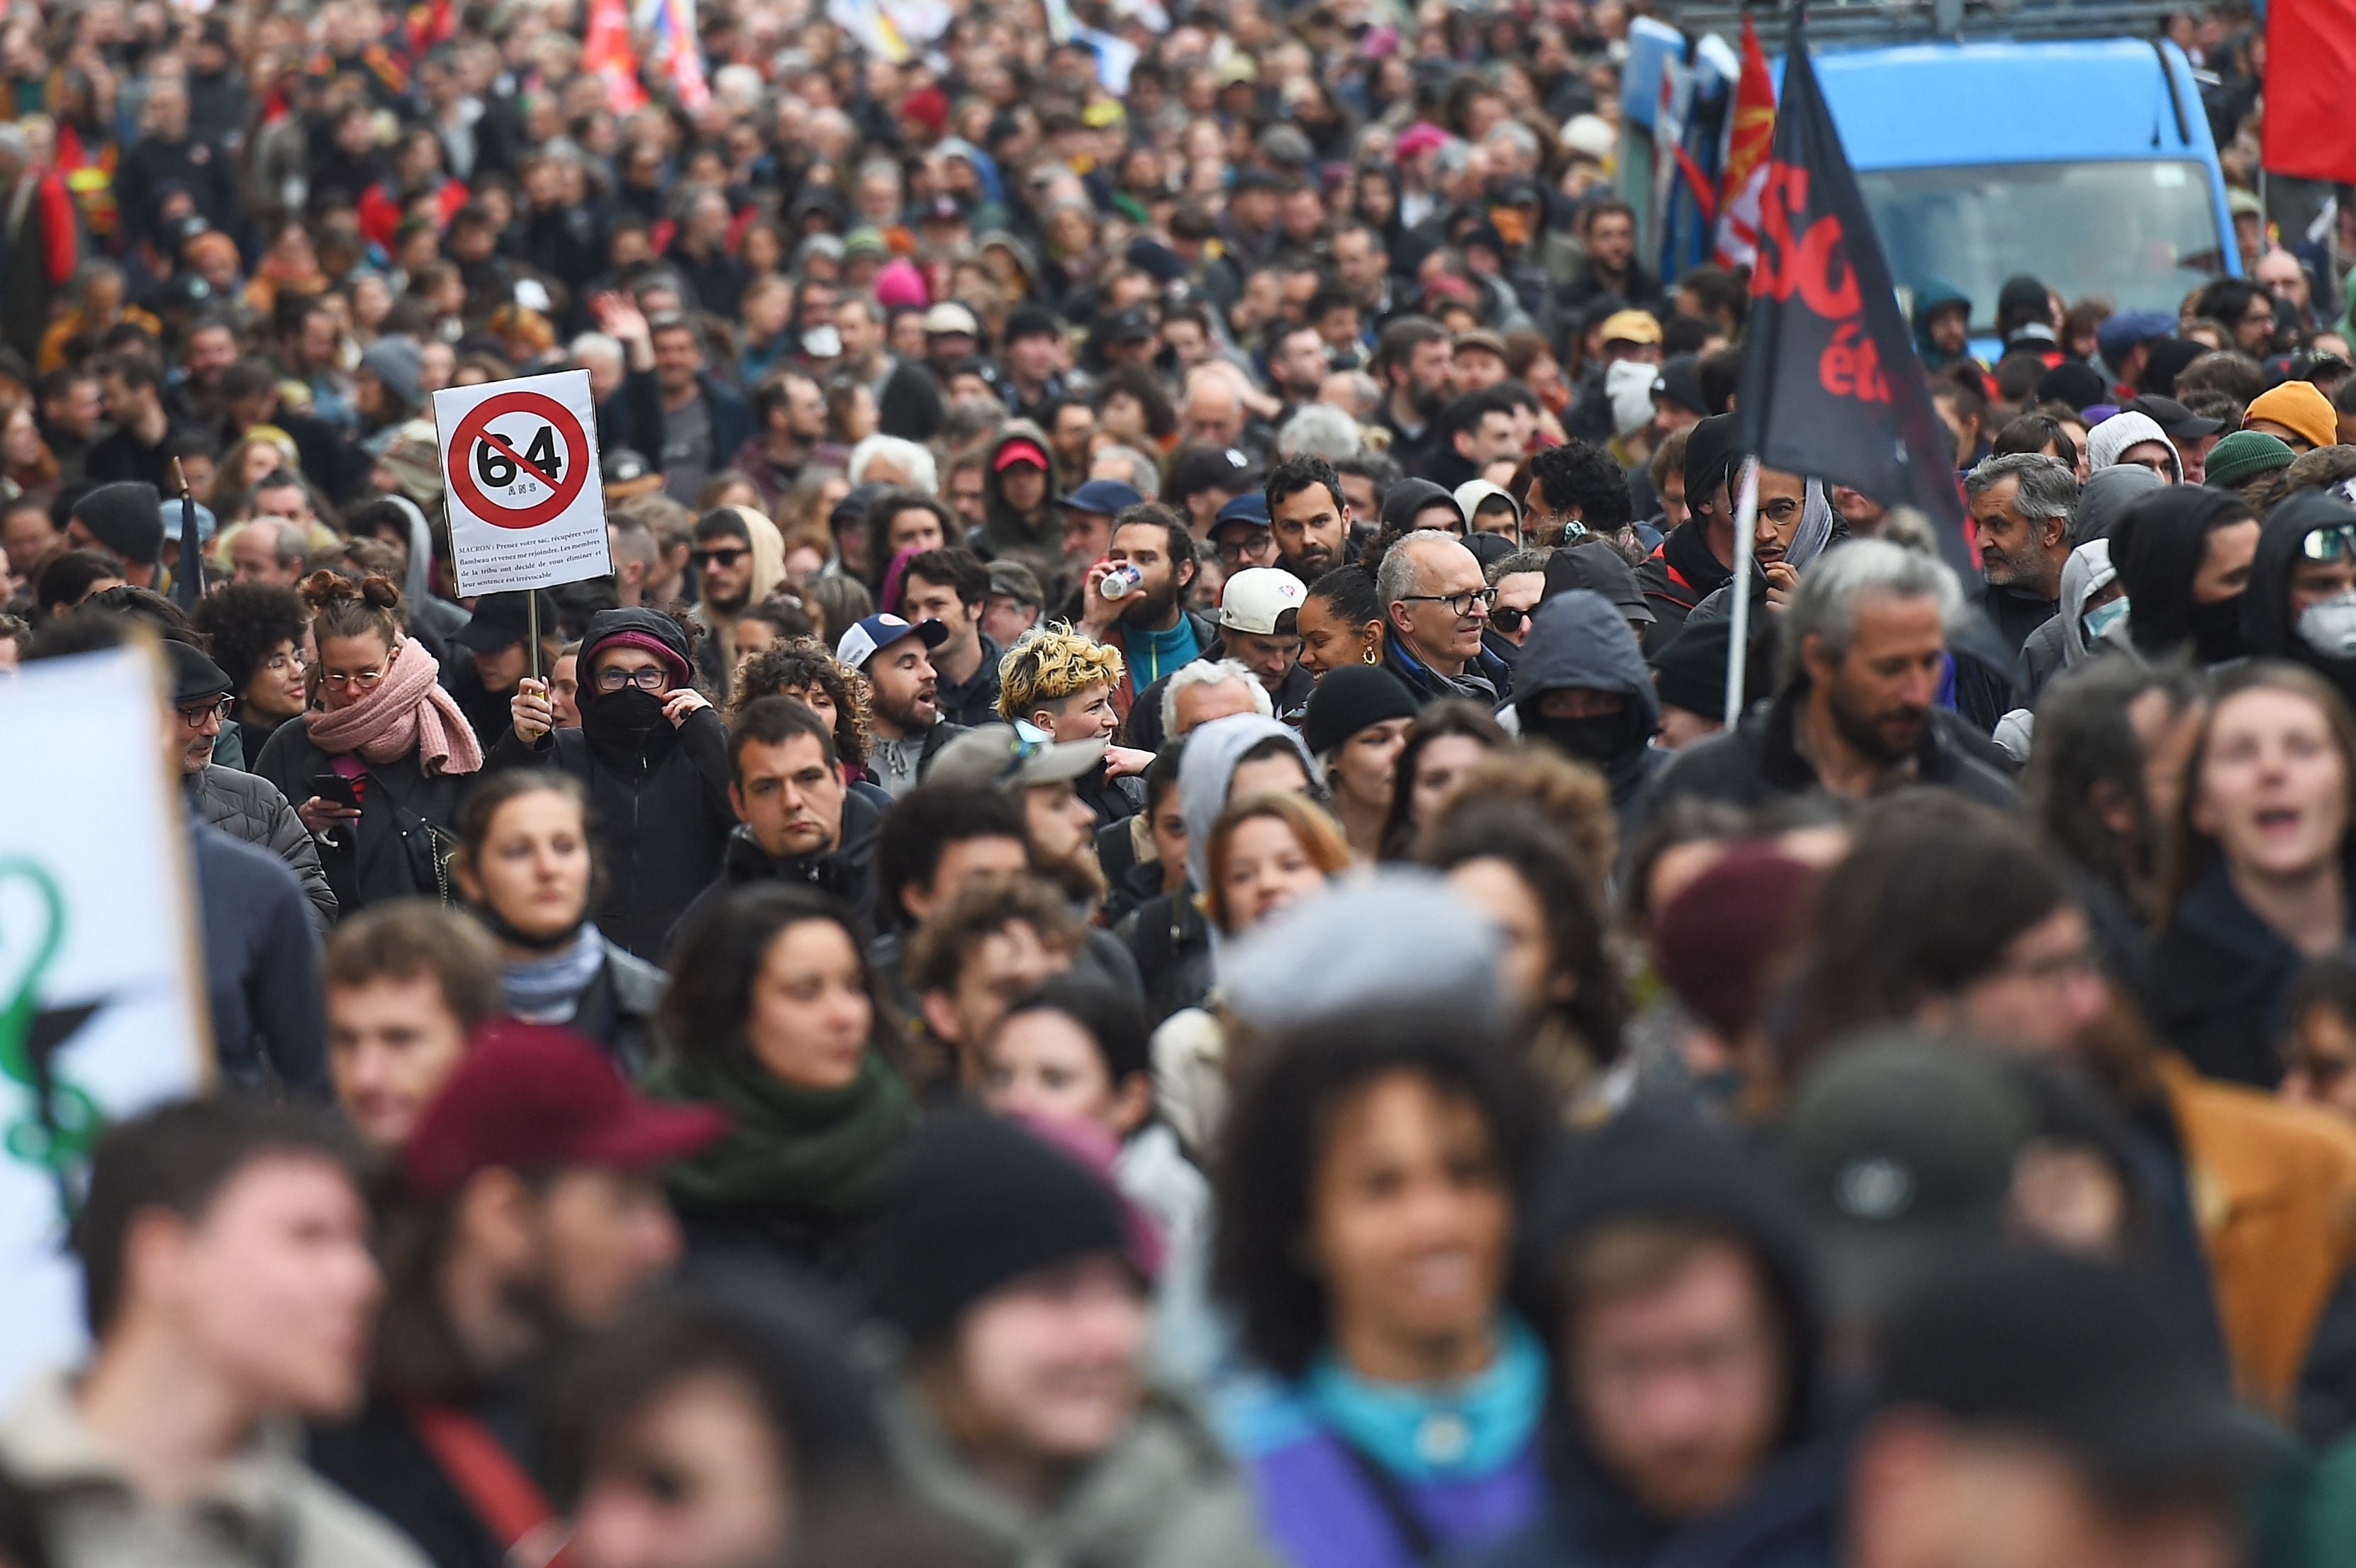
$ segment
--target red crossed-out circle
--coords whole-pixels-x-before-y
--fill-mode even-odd
[[[539,392],[521,390],[492,396],[476,406],[460,422],[449,445],[449,479],[453,489],[474,515],[495,527],[525,530],[541,526],[561,515],[579,496],[586,479],[588,441],[578,419],[568,407]],[[521,508],[487,495],[474,475],[474,446],[488,438],[490,421],[504,415],[519,412],[541,417],[552,426],[564,456],[563,471],[547,495]]]

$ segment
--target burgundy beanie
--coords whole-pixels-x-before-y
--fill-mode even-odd
[[[1771,965],[1791,944],[1804,896],[1816,873],[1815,869],[1763,843],[1732,848],[1668,902],[1654,921],[1651,941],[1655,971],[1685,1006],[1731,1042],[1757,1020],[1765,1000]]]

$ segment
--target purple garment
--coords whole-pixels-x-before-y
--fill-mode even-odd
[[[1243,1456],[1268,1536],[1300,1568],[1418,1568],[1421,1560],[1360,1467],[1338,1441],[1296,1409],[1301,1424],[1273,1445]],[[1424,1483],[1395,1482],[1395,1493],[1422,1523],[1435,1545],[1449,1556],[1494,1543],[1537,1518],[1544,1500],[1546,1485],[1538,1436],[1535,1435],[1508,1465],[1485,1476]]]

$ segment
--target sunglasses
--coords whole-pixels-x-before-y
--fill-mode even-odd
[[[1529,617],[1531,612],[1516,607],[1497,606],[1492,609],[1490,619],[1493,624],[1502,633],[1508,635],[1517,632]]]
[[[717,566],[724,570],[731,569],[750,553],[749,549],[737,548],[723,548],[694,552],[693,559],[699,566]]]
[[[2331,562],[2356,559],[2356,523],[2331,526],[2309,531],[2301,540],[2301,554],[2307,560],[2319,562]]]

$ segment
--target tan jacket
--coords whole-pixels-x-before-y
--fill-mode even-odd
[[[37,1380],[0,1431],[0,1462],[33,1499],[56,1568],[428,1568],[423,1556],[395,1529],[305,1467],[284,1434],[266,1436],[228,1463],[198,1496],[177,1506],[159,1506],[139,1495],[117,1457],[81,1418],[64,1374]]]
[[[2156,1064],[2181,1132],[2194,1211],[2213,1278],[2217,1305],[2239,1392],[2248,1402],[2279,1416],[2288,1415],[2316,1325],[2342,1275],[2356,1258],[2356,1132],[2335,1115],[2278,1101],[2246,1087],[2203,1079],[2181,1058],[2167,1054]]]

